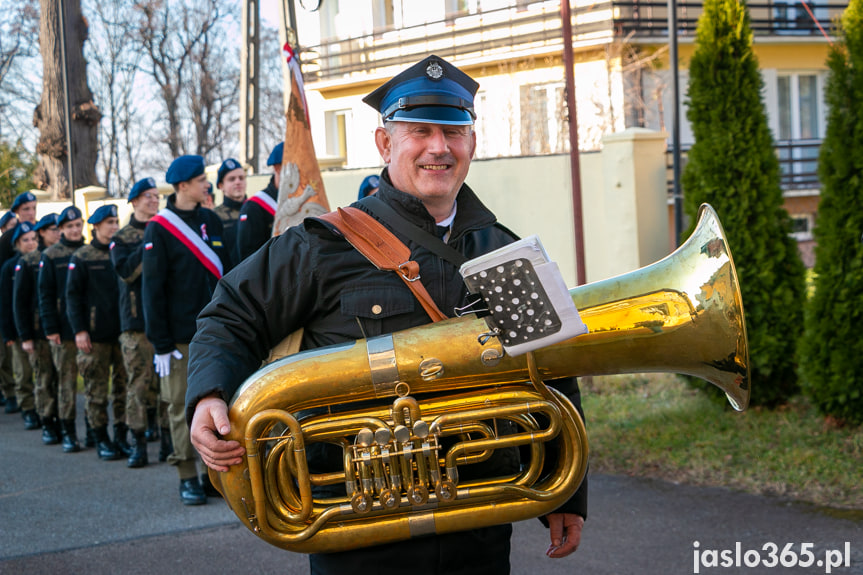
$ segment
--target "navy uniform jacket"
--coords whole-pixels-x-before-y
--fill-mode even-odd
[[[45,339],[45,335],[42,329],[39,314],[37,286],[41,254],[41,250],[35,250],[22,256],[15,270],[13,293],[13,302],[15,326],[21,340],[26,341],[38,339]]]
[[[221,205],[213,209],[222,221],[223,227],[223,243],[228,250],[231,259],[232,265],[236,265],[240,262],[237,238],[237,226],[242,208],[245,201],[236,201],[226,197]]]
[[[83,239],[72,242],[61,236],[60,241],[46,249],[42,254],[38,283],[39,311],[45,335],[59,333],[63,341],[74,341],[75,336],[68,319],[66,311],[66,283],[68,272],[68,265],[73,253],[85,243]]]
[[[237,264],[256,251],[272,237],[274,220],[274,216],[272,215],[260,205],[250,198],[242,206],[237,226],[237,249],[239,258]],[[274,179],[272,176],[270,181],[263,191],[277,202],[278,198],[278,189],[275,185]]]
[[[115,271],[111,262],[108,245],[100,242],[94,238],[89,245],[83,246],[74,252],[70,260],[66,288],[66,299],[67,313],[73,333],[87,331],[92,342],[107,343],[116,342],[120,333],[119,294]]]
[[[138,221],[132,214],[129,224],[119,230],[112,239],[110,247],[110,257],[117,275],[119,295],[121,331],[145,331],[142,295],[142,275],[143,265],[144,235],[147,223]]]
[[[145,231],[144,241],[142,293],[143,297],[146,336],[153,345],[157,354],[164,354],[173,351],[178,343],[190,343],[195,332],[197,315],[209,301],[217,283],[217,279],[184,244],[163,226],[151,221]],[[220,218],[210,210],[198,207],[192,210],[181,210],[175,207],[176,195],[172,194],[168,199],[167,208],[180,217],[200,237],[219,255],[224,271],[230,270],[230,260],[222,240],[222,226]]]
[[[4,343],[18,339],[18,335],[14,321],[13,312],[13,306],[14,272],[20,258],[20,254],[15,252],[13,256],[6,260],[0,268],[0,330]]]

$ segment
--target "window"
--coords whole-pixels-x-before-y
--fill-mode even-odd
[[[798,241],[805,241],[813,239],[813,235],[812,230],[814,226],[814,216],[810,213],[804,214],[795,214],[791,215],[792,230],[791,235],[793,237]]]
[[[394,17],[394,11],[393,0],[372,0],[373,25],[375,30],[389,30],[393,29],[395,20]]]
[[[326,154],[331,157],[342,158],[346,163],[347,159],[347,117],[350,113],[350,110],[338,110],[325,112],[326,148]]]
[[[538,155],[565,152],[566,132],[563,112],[564,106],[564,88],[562,83],[538,85],[525,85],[520,87],[520,101],[521,121],[520,142],[522,155]]]
[[[822,91],[823,81],[821,75],[810,73],[791,73],[777,75],[778,130],[777,145],[784,183],[796,188],[817,180],[817,161],[822,135],[822,116],[823,112]]]

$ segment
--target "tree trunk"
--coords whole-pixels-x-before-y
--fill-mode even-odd
[[[43,91],[41,100],[34,113],[34,124],[41,133],[37,148],[41,162],[34,175],[34,180],[38,188],[50,191],[52,199],[70,199],[72,195],[69,183],[67,157],[68,150],[65,131],[65,98],[63,78],[63,64],[61,53],[58,4],[55,0],[40,0],[41,11],[40,34],[40,47],[43,63]],[[94,102],[87,83],[86,62],[83,53],[83,46],[88,34],[88,23],[81,13],[80,0],[63,0],[66,20],[65,28],[70,100],[74,188],[97,184],[96,165],[98,151],[97,136],[101,113]]]

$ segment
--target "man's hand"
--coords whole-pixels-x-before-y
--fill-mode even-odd
[[[565,557],[576,551],[580,543],[582,529],[584,524],[584,518],[578,515],[567,513],[552,513],[546,516],[549,523],[549,527],[551,543],[545,554],[551,558],[560,558]]]
[[[45,338],[55,345],[61,345],[61,335],[58,333],[55,333],[51,334],[47,334]]]
[[[163,354],[154,354],[154,360],[155,370],[158,376],[163,377],[168,377],[170,373],[170,360],[172,356],[178,360],[182,359],[183,357],[182,353],[175,349],[171,352]]]
[[[82,331],[75,334],[75,340],[77,349],[86,354],[89,354],[92,350],[92,346],[89,334],[87,331]]]
[[[34,342],[31,338],[30,340],[26,340],[21,343],[23,351],[24,351],[29,354],[32,354],[34,350]]]
[[[218,397],[206,397],[198,402],[196,406],[190,429],[191,442],[200,454],[203,462],[214,471],[227,472],[229,466],[240,464],[245,450],[236,440],[227,441],[220,438],[229,433],[231,428],[228,416],[228,410],[226,402]]]

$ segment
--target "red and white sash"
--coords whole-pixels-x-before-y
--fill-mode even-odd
[[[259,205],[272,216],[274,216],[277,208],[277,203],[266,191],[262,190],[253,195],[250,199]]]
[[[150,220],[163,227],[187,247],[193,254],[217,279],[223,276],[223,267],[220,259],[210,246],[185,222],[175,213],[168,209],[163,209]]]

